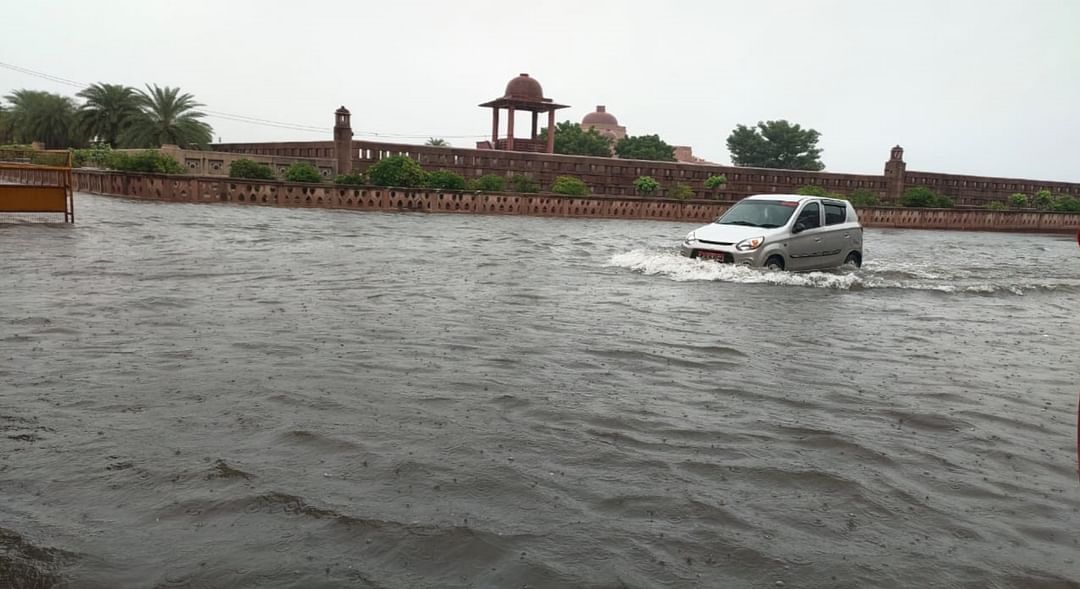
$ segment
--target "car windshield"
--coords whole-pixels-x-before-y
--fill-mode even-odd
[[[723,215],[717,219],[714,223],[723,224],[751,226],[767,228],[775,228],[780,227],[787,223],[796,209],[798,203],[794,201],[762,200],[745,200],[736,204]]]

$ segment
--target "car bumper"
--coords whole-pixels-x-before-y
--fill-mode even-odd
[[[764,253],[764,248],[748,252],[742,252],[738,251],[732,246],[722,246],[695,241],[691,242],[685,242],[680,246],[680,255],[687,257],[697,258],[702,251],[711,252],[717,252],[725,254],[723,262],[739,265],[758,266],[763,266],[765,258],[762,254]]]

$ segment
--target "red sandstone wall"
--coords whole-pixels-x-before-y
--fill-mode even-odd
[[[678,183],[688,184],[698,197],[732,201],[752,194],[767,193],[790,193],[805,185],[820,185],[831,191],[847,194],[857,189],[868,189],[883,199],[886,195],[885,176],[752,168],[703,164],[659,162],[592,157],[423,146],[363,141],[353,141],[353,167],[363,170],[388,155],[408,155],[429,169],[448,169],[469,179],[485,174],[511,175],[522,174],[536,179],[548,188],[558,175],[574,175],[585,181],[596,195],[629,196],[634,195],[633,180],[642,175],[652,176],[664,186],[660,196]],[[1011,193],[1020,192],[1031,194],[1045,188],[1056,194],[1080,195],[1080,184],[909,171],[904,174],[905,187],[924,185],[954,198],[960,207],[980,207],[994,201],[1004,201]],[[332,157],[333,142],[294,142],[284,143],[224,144],[213,147],[222,151],[283,156]],[[723,191],[715,192],[705,189],[703,183],[706,177],[725,174],[729,182]]]
[[[336,208],[370,211],[402,211],[453,212],[571,217],[593,217],[660,220],[707,223],[727,209],[728,203],[704,201],[683,201],[653,198],[601,196],[577,197],[549,194],[481,193],[375,187],[341,187],[329,184],[310,184],[203,177],[74,170],[75,191],[167,201],[190,202],[220,202],[299,207]],[[1080,225],[1080,213],[1049,213],[1004,211],[883,208],[860,208],[859,214],[864,227],[1071,233]]]

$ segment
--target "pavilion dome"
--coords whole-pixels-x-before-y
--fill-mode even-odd
[[[542,102],[544,99],[541,85],[536,79],[532,78],[526,73],[522,73],[517,77],[509,81],[506,87],[505,94],[506,98],[536,102]]]
[[[617,126],[618,122],[615,116],[607,112],[605,106],[600,105],[595,112],[590,113],[585,116],[582,121],[582,125],[608,125]]]

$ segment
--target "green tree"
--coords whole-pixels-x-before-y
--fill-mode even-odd
[[[506,178],[502,176],[493,174],[487,174],[470,180],[467,185],[470,190],[486,192],[501,192],[505,190],[506,184]]]
[[[830,198],[840,198],[840,195],[829,191],[823,187],[818,185],[805,185],[795,190],[796,194],[807,196],[812,196]]]
[[[450,144],[445,140],[441,138],[429,138],[425,143],[425,145],[429,146],[450,147]]]
[[[845,198],[855,206],[877,206],[879,202],[877,195],[871,190],[864,188],[858,188]]]
[[[1053,210],[1059,212],[1080,212],[1080,199],[1063,194],[1055,196],[1053,204]]]
[[[676,183],[675,187],[669,190],[668,197],[684,200],[693,198],[695,194],[693,190],[689,185],[682,183]]]
[[[133,88],[121,85],[95,83],[76,94],[85,101],[78,111],[78,119],[81,130],[86,136],[114,147],[120,147],[119,141],[122,134],[131,124],[134,118],[141,115],[137,91]]]
[[[10,125],[12,138],[15,142],[28,144],[37,141],[44,142],[47,148],[67,148],[81,144],[77,131],[75,104],[71,98],[48,92],[22,89],[13,92],[4,98],[11,104]]]
[[[524,175],[519,174],[511,177],[510,182],[513,191],[521,193],[536,193],[540,191],[540,184],[534,179]]]
[[[1009,196],[1008,201],[1010,207],[1015,208],[1023,208],[1027,206],[1028,202],[1028,198],[1026,194],[1022,193],[1014,193]]]
[[[112,152],[108,155],[106,165],[109,169],[145,173],[182,174],[186,171],[173,157],[154,150],[148,150],[136,153],[118,152]]]
[[[615,151],[619,158],[626,159],[661,161],[676,161],[674,155],[674,147],[661,140],[657,134],[640,136],[625,137],[616,144]]]
[[[380,186],[411,187],[422,186],[428,176],[419,163],[407,156],[398,155],[384,158],[372,165],[367,171],[367,175],[372,184]]]
[[[1043,189],[1036,192],[1033,196],[1033,204],[1037,209],[1044,210],[1051,210],[1054,206],[1054,200],[1049,190]]]
[[[553,192],[566,195],[577,196],[583,196],[589,193],[587,185],[581,180],[572,176],[558,176],[555,180],[552,187]]]
[[[249,159],[242,158],[231,162],[229,168],[229,177],[238,178],[272,180],[275,178],[274,172],[270,166],[264,163],[260,163]]]
[[[10,144],[13,140],[12,133],[12,126],[11,115],[1,102],[0,104],[0,145]]]
[[[556,124],[554,148],[555,154],[595,156],[600,157],[610,157],[612,153],[612,140],[608,137],[599,133],[595,128],[583,129],[580,124],[569,121],[565,121]],[[544,128],[539,133],[538,140],[546,142],[548,129]]]
[[[803,129],[799,124],[792,124],[785,120],[758,122],[755,128],[738,124],[727,139],[727,146],[735,165],[740,166],[818,171],[823,170],[825,166],[820,159],[822,150],[816,146],[821,134],[813,129]]]
[[[462,190],[466,189],[466,182],[463,177],[453,172],[445,170],[440,170],[429,173],[425,179],[424,186],[437,189],[456,190]]]
[[[715,190],[724,187],[727,183],[726,175],[723,174],[719,175],[714,175],[710,176],[703,182],[706,189]]]
[[[319,183],[323,180],[322,176],[317,168],[313,165],[307,162],[298,162],[289,166],[285,173],[285,179],[290,182]]]
[[[923,186],[915,186],[905,190],[900,200],[900,205],[904,207],[915,208],[952,208],[954,204],[951,198],[939,194],[927,187]]]
[[[197,102],[191,94],[187,93],[180,94],[180,88],[151,86],[147,85],[147,92],[137,91],[137,102],[142,114],[132,117],[131,124],[122,135],[121,142],[126,144],[147,147],[158,147],[165,144],[174,144],[184,148],[206,146],[212,139],[212,127],[199,119],[206,115],[196,109],[203,105]]]
[[[996,211],[1001,210],[1005,210],[1007,207],[1003,202],[999,201],[991,201],[986,208],[990,210],[994,210]]]
[[[650,176],[640,176],[633,183],[637,191],[643,195],[648,196],[652,195],[661,187],[660,183]]]
[[[363,173],[354,171],[347,174],[340,174],[334,178],[334,183],[338,185],[345,185],[360,186],[365,185],[367,181]]]

